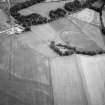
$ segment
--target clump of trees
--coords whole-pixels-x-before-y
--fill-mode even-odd
[[[60,56],[69,56],[73,54],[79,54],[86,55],[93,56],[101,54],[105,54],[105,51],[101,50],[103,51],[99,50],[101,51],[85,51],[79,50],[75,47],[70,46],[61,44],[59,43],[57,44],[53,41],[51,41],[50,45],[49,45],[51,49],[55,52]],[[62,48],[66,50],[64,51],[60,50],[63,49]]]
[[[61,17],[65,17],[65,16],[67,12],[62,8],[58,8],[54,10],[51,10],[49,13],[49,15],[50,19],[55,20]]]
[[[23,9],[24,9],[35,4],[43,2],[45,0],[29,0],[31,1],[22,2],[24,3],[19,3],[10,8],[10,12],[11,16],[13,16],[18,22],[18,24],[22,25],[25,29],[25,31],[30,31],[30,29],[31,31],[30,26],[34,25],[43,24],[48,22],[48,19],[40,15],[41,14],[34,13],[27,16],[25,16],[19,13],[20,10]]]
[[[89,8],[95,11],[99,12],[100,16],[100,26],[101,26],[100,28],[102,33],[105,34],[105,28],[103,22],[102,15],[102,11],[104,7],[105,3],[105,0],[90,0],[82,1],[84,2],[77,0],[72,1],[74,2],[68,2],[64,4],[64,7],[60,8],[58,8],[54,10],[49,11],[49,15],[50,19],[47,18],[37,13],[33,13],[27,16],[24,16],[18,12],[22,9],[24,9],[33,5],[44,2],[46,0],[29,0],[31,1],[27,1],[25,2],[19,3],[10,8],[10,13],[19,23],[20,24],[26,28],[29,29],[30,26],[35,25],[43,24],[51,22],[61,17],[65,17],[67,15],[65,14],[70,14],[81,10],[85,8]],[[95,2],[99,2],[97,7],[97,5],[94,5],[95,3],[98,4]]]

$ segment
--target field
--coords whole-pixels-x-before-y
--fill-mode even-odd
[[[50,41],[54,41],[62,43],[65,43],[69,45],[75,46],[79,49],[88,51],[89,50],[93,51],[96,50],[105,50],[105,42],[104,38],[100,32],[98,25],[99,25],[98,14],[92,11],[86,10],[75,14],[58,20],[51,23],[37,26],[31,26],[31,32],[25,32],[20,34],[16,34],[9,36],[4,33],[0,35],[0,105],[88,105],[89,102],[91,102],[91,105],[104,105],[103,99],[104,93],[104,81],[105,83],[104,74],[105,74],[104,69],[104,55],[99,55],[92,57],[80,55],[75,54],[71,56],[62,57],[58,55],[53,51],[49,47]],[[41,13],[47,17],[48,9],[52,9],[63,5],[65,1],[63,1],[59,3],[46,3],[42,5],[33,6],[27,9],[20,11],[23,14],[29,14],[35,12],[38,8],[37,12]],[[0,11],[0,31],[4,30],[11,27],[11,25],[7,23],[8,19],[8,15],[4,11],[8,11],[7,7],[3,6],[4,4],[0,5],[0,8],[4,9]],[[84,16],[90,21],[84,20]],[[10,18],[13,19],[13,17]]]

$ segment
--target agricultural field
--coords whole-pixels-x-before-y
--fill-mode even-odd
[[[96,51],[105,50],[105,37],[101,33],[99,29],[99,14],[93,11],[88,9],[84,9],[83,11],[64,17],[50,23],[45,24],[36,26],[31,26],[31,31],[27,32],[23,32],[19,34],[14,34],[10,35],[5,32],[0,34],[0,105],[88,105],[89,102],[92,105],[104,105],[104,98],[105,94],[104,91],[105,75],[104,68],[105,56],[104,54],[100,55],[96,55],[94,56],[74,54],[69,56],[60,56],[49,47],[50,41],[54,41],[58,43],[66,44],[69,46],[75,46],[79,50],[92,51]],[[48,16],[48,10],[54,9],[58,7],[62,7],[66,1],[62,1],[60,2],[51,2],[53,3],[48,2],[32,6],[28,8],[21,10],[20,13],[26,15],[30,14],[35,12],[40,13],[45,16]],[[16,24],[16,20],[11,16],[9,14],[8,5],[4,3],[0,3],[0,32],[1,32],[10,28]],[[24,1],[25,0],[20,0],[15,1],[15,2],[11,0],[12,5],[16,4],[15,3]],[[105,22],[105,17],[103,16]],[[10,22],[7,21],[10,20]]]

